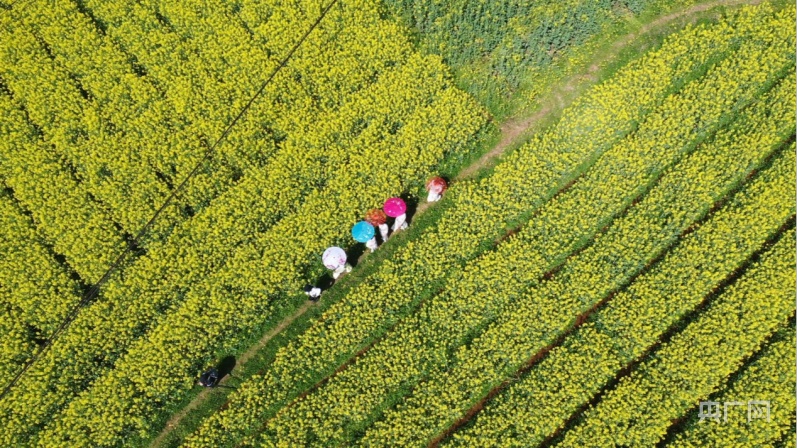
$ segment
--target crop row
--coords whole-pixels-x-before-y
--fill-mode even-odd
[[[652,54],[594,91],[566,112],[563,120],[550,132],[509,156],[490,177],[477,183],[463,183],[453,186],[447,194],[450,205],[437,226],[423,233],[417,241],[411,241],[377,272],[362,283],[343,301],[334,305],[305,333],[277,353],[275,361],[263,376],[255,376],[234,394],[228,407],[215,415],[189,441],[190,445],[227,444],[238,439],[323,374],[331,373],[337,365],[393,323],[424,294],[444,281],[448,273],[456,270],[500,233],[507,222],[522,220],[530,211],[544,202],[632,129],[634,121],[661,102],[668,92],[676,89],[711,59],[727,50],[732,37],[753,30],[750,21],[736,30],[726,23],[704,40],[672,39],[663,51]],[[698,28],[692,35],[706,31]]]
[[[45,46],[7,12],[0,16],[2,26],[0,33],[0,77],[16,103],[24,107],[27,117],[41,131],[41,137],[59,157],[67,163],[81,181],[85,191],[101,201],[111,216],[127,233],[135,234],[163,201],[168,193],[168,187],[136,152],[135,141],[126,139],[122,131],[104,117],[100,106],[62,69],[52,62]],[[97,236],[86,243],[96,259],[101,252],[115,253],[119,250]],[[176,219],[179,210],[171,207],[163,218]],[[86,281],[95,282],[96,278],[90,278]]]
[[[780,329],[775,339],[763,348],[757,359],[743,368],[735,377],[732,384],[725,387],[720,393],[711,396],[708,400],[719,403],[721,412],[725,413],[725,403],[742,403],[728,406],[727,417],[723,415],[721,421],[711,420],[702,422],[692,416],[688,425],[670,445],[676,447],[699,447],[707,445],[737,447],[748,447],[752,442],[759,446],[769,445],[780,441],[794,423],[795,395],[795,338],[794,326],[790,324],[785,328]],[[750,400],[761,400],[770,402],[769,410],[769,419],[748,420],[748,404]]]
[[[772,333],[794,313],[795,238],[793,232],[788,232],[740,282],[731,286],[722,297],[670,341],[664,344],[627,377],[621,378],[618,385],[603,396],[598,404],[587,410],[580,424],[566,433],[560,446],[606,446],[610,444],[624,444],[634,446],[652,446],[662,439],[672,421],[695,407],[695,403],[715,392],[742,364],[746,358],[756,352]]]
[[[14,106],[9,96],[0,93],[0,113],[3,117],[0,129],[3,138],[0,142],[0,170],[7,186],[13,189],[15,198],[31,212],[38,232],[57,252],[65,256],[72,268],[88,283],[98,280],[111,263],[114,257],[125,245],[123,238],[115,228],[112,220],[99,205],[92,201],[72,175],[64,167],[48,145],[40,140],[34,127],[26,121],[24,113]],[[50,315],[53,320],[58,320],[57,315]]]
[[[464,446],[480,445],[493,446],[500,439],[503,446],[529,446],[538,444],[564,424],[571,414],[588,401],[627,364],[640,356],[683,316],[688,313],[740,266],[770,238],[794,212],[794,203],[785,199],[794,191],[794,154],[787,150],[775,161],[775,166],[766,170],[711,218],[682,239],[680,243],[650,270],[642,274],[625,290],[616,293],[607,306],[591,316],[588,322],[569,335],[526,375],[511,385],[479,414],[473,424],[450,439],[451,445]],[[500,342],[501,328],[517,328],[518,321],[509,320],[488,331],[472,344],[472,351],[487,353]],[[508,356],[499,350],[493,364],[500,364],[501,358]],[[526,316],[533,315],[533,306],[527,306]],[[568,301],[578,301],[577,294]]]
[[[611,149],[573,188],[545,206],[511,242],[503,245],[495,252],[466,266],[462,273],[448,282],[446,291],[401,324],[354,365],[269,423],[271,439],[297,443],[310,435],[326,441],[339,439],[348,425],[361,424],[401,388],[414,387],[414,392],[396,412],[390,411],[371,436],[373,440],[390,440],[406,446],[432,437],[484,389],[486,383],[502,380],[501,369],[486,369],[482,362],[458,369],[450,375],[440,373],[458,362],[447,355],[496,316],[503,321],[524,297],[533,304],[536,319],[524,314],[519,320],[529,332],[543,327],[548,333],[561,328],[591,304],[586,301],[569,308],[564,301],[546,299],[559,296],[562,291],[578,291],[583,300],[588,287],[598,289],[599,279],[623,280],[621,266],[632,271],[643,266],[673,240],[737,182],[779,145],[778,136],[793,129],[787,98],[794,89],[794,83],[788,83],[773,100],[740,114],[731,132],[720,131],[721,145],[704,145],[663,175],[649,195],[617,222],[584,253],[577,256],[578,273],[590,275],[566,277],[531,294],[523,292],[573,248],[558,246],[557,241],[580,241],[591,233],[572,234],[579,226],[574,223],[591,216],[596,223],[605,220],[596,209],[607,215],[634,198],[629,185],[619,181],[605,183],[606,178],[622,169],[631,182],[636,172],[639,186],[651,181],[641,174],[651,172],[652,161],[663,162],[668,155],[660,150],[653,159],[642,155],[631,142],[647,134],[647,124],[660,114],[671,115],[668,103],[653,112],[641,123],[638,132]],[[495,339],[503,342],[500,353],[510,365],[528,356],[518,349],[518,328]],[[585,197],[607,197],[606,189],[616,189],[629,195],[574,208],[570,197],[581,194]],[[744,135],[746,144],[728,148],[722,145]],[[681,134],[686,148],[689,133],[671,124],[672,132]],[[753,132],[754,127],[764,125],[769,119],[773,123],[765,128],[773,134]],[[729,164],[704,171],[705,165],[720,165],[719,160]],[[416,383],[430,374],[432,379],[415,388]],[[694,101],[697,110],[705,110],[701,101]],[[634,158],[617,157],[625,153],[634,154]],[[688,98],[689,85],[681,95]],[[534,233],[545,235],[544,239],[535,238]],[[551,223],[562,226],[555,232]],[[684,120],[685,130],[693,124]],[[498,348],[492,347],[492,354],[497,356]],[[772,112],[773,102],[780,114]],[[546,252],[550,248],[561,253]],[[401,430],[413,426],[414,431]]]
[[[0,330],[4,336],[0,345],[0,372],[3,378],[10,378],[36,348],[35,339],[43,339],[53,331],[57,321],[65,316],[71,306],[79,300],[79,286],[55,259],[34,230],[32,220],[22,212],[7,192],[0,192],[0,288]]]

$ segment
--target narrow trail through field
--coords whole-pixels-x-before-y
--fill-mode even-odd
[[[266,345],[269,341],[312,307],[314,303],[307,301],[292,314],[286,318],[270,331],[263,336],[259,341],[244,352],[237,361],[238,366],[244,365]],[[170,418],[161,432],[153,441],[150,446],[160,446],[165,439],[174,428],[177,427],[184,417],[204,401],[212,391],[212,389],[206,389],[201,392],[188,404]],[[219,383],[222,387],[233,376],[228,375],[220,380]]]
[[[494,147],[474,162],[461,170],[453,182],[469,179],[490,165],[510,148],[525,140],[550,114],[563,110],[577,95],[573,94],[577,86],[586,87],[598,82],[597,72],[600,68],[597,60],[584,71],[567,77],[554,89],[541,100],[543,106],[531,115],[510,118],[500,125],[500,139]],[[601,53],[602,59],[609,55],[616,55],[634,40],[647,33],[670,24],[674,21],[683,18],[692,19],[699,14],[715,8],[725,6],[754,5],[760,4],[763,0],[717,0],[709,2],[697,4],[679,11],[664,15],[641,27],[638,31],[624,35],[612,44],[607,53]],[[244,365],[278,334],[311,308],[314,304],[307,302],[286,318],[242,354],[236,363],[239,368]],[[213,391],[208,389],[201,392],[190,402],[171,417],[161,432],[151,443],[150,447],[160,447],[166,438],[182,421],[191,411],[201,405]],[[421,202],[418,206],[413,219],[435,203]],[[231,376],[227,376],[220,381],[221,386],[225,384]],[[438,437],[431,446],[436,446],[442,437]]]
[[[528,117],[511,118],[500,126],[501,138],[494,148],[485,154],[478,160],[461,171],[455,180],[463,180],[471,177],[498,157],[504,154],[506,150],[527,137],[528,131],[532,129],[544,118],[557,109],[562,109],[567,105],[564,99],[568,92],[575,91],[576,85],[586,80],[590,85],[598,81],[596,73],[599,69],[597,63],[590,65],[586,73],[574,74],[567,78],[541,102],[546,105]],[[654,30],[668,25],[677,19],[689,17],[721,6],[754,5],[760,4],[763,0],[720,0],[699,4],[662,16],[640,28],[637,32],[628,34],[619,39],[610,47],[609,54],[617,54],[635,39]],[[426,208],[425,203],[419,206],[419,211]]]

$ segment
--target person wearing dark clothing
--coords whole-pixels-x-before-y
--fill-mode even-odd
[[[199,384],[204,387],[209,387],[211,388],[216,386],[219,380],[218,375],[218,371],[215,367],[211,367],[201,375],[199,380]]]

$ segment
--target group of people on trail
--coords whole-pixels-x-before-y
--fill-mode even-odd
[[[352,228],[352,237],[357,241],[365,244],[372,253],[378,248],[376,230],[378,229],[382,242],[386,242],[390,236],[389,232],[395,233],[408,227],[406,211],[407,207],[405,202],[401,198],[393,197],[386,200],[382,208],[367,210],[363,220],[356,223]],[[326,249],[322,256],[323,265],[332,271],[332,276],[335,281],[342,275],[352,271],[352,267],[347,261],[347,254],[342,248],[333,246]],[[440,177],[433,177],[427,181],[426,186],[428,193],[427,202],[435,202],[440,200],[447,187],[446,181]],[[219,384],[220,378],[219,369],[211,367],[201,374],[198,384],[211,389]],[[322,293],[322,288],[308,283],[303,290],[311,301],[318,302]],[[394,218],[392,228],[387,225],[387,217]]]
[[[385,201],[382,209],[372,209],[367,212],[364,220],[356,223],[352,229],[352,237],[357,241],[365,244],[368,249],[373,253],[378,247],[376,232],[378,228],[383,243],[387,241],[389,228],[387,224],[387,218],[391,217],[395,219],[392,229],[392,232],[405,229],[409,226],[406,221],[406,204],[401,198],[393,197]]]
[[[408,225],[406,212],[407,208],[406,203],[400,197],[393,197],[386,200],[382,208],[367,210],[363,220],[356,223],[352,228],[351,232],[352,236],[357,242],[364,243],[372,253],[378,248],[376,232],[377,228],[383,244],[389,237],[389,231],[395,232],[406,229]],[[336,280],[345,273],[351,272],[352,267],[347,261],[346,253],[342,248],[333,246],[326,249],[322,256],[322,261],[325,267],[331,270],[333,279]],[[441,177],[435,176],[427,181],[426,188],[428,192],[427,202],[438,202],[447,188],[447,182]],[[316,286],[309,284],[304,287],[304,293],[314,302],[319,300],[322,290]],[[387,217],[395,218],[391,228],[387,225]]]

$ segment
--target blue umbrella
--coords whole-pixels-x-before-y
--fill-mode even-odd
[[[364,243],[368,241],[375,236],[375,230],[373,226],[369,223],[365,221],[360,221],[354,225],[351,232],[354,239],[360,243]]]

